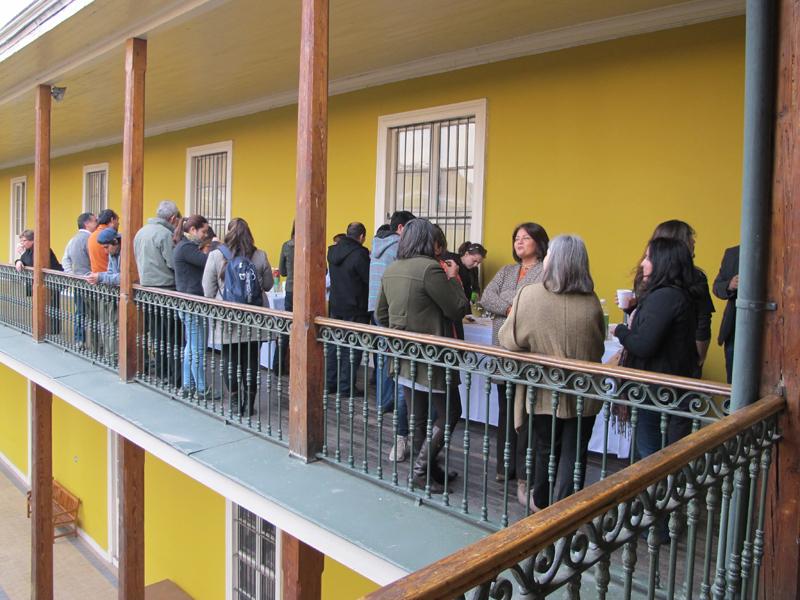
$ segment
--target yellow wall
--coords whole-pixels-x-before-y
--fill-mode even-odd
[[[698,230],[697,263],[714,279],[724,249],[738,242],[741,168],[744,40],[743,19],[736,18],[492,64],[363,90],[330,98],[328,234],[358,219],[373,229],[377,118],[382,115],[486,97],[488,101],[484,242],[489,249],[486,278],[510,260],[510,233],[516,223],[531,219],[544,225],[551,236],[567,232],[580,234],[588,245],[598,295],[607,298],[613,322],[621,318],[612,301],[614,289],[630,286],[631,274],[656,223],[669,218],[685,219]],[[294,210],[296,107],[288,107],[146,139],[145,151],[145,212],[152,213],[157,201],[169,197],[184,205],[186,147],[233,139],[233,214],[249,219],[258,242],[275,261],[281,244],[288,237]],[[53,246],[59,253],[74,230],[73,219],[80,211],[82,165],[110,161],[111,207],[118,207],[121,181],[119,145],[53,161]],[[722,354],[714,344],[705,376],[720,379],[724,377]],[[25,170],[17,167],[0,173],[0,188]],[[716,335],[722,306],[719,302],[713,328]]]
[[[225,523],[226,519],[224,498],[151,455],[147,453],[145,464],[145,579],[146,586],[164,579],[171,579],[196,600],[215,600],[225,597]]]
[[[322,600],[338,600],[359,598],[380,588],[380,586],[349,569],[326,555],[324,563],[322,582]]]
[[[56,479],[81,500],[79,515],[79,525],[102,549],[108,549],[107,460],[108,445],[106,428],[62,400],[53,396],[53,474]]]
[[[0,452],[23,474],[28,474],[28,380],[4,366],[0,365],[0,387],[3,391],[0,401],[0,410],[3,416],[0,420]]]

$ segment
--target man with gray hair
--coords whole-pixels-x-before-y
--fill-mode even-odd
[[[176,227],[180,225],[181,216],[176,204],[168,199],[159,203],[155,218],[148,219],[147,223],[136,234],[134,240],[134,253],[141,286],[175,290],[174,253],[173,235]],[[154,370],[155,377],[168,387],[180,388],[182,369],[175,359],[171,350],[183,346],[183,327],[176,322],[176,315],[170,310],[165,315],[148,319],[148,336],[154,354],[161,348],[165,350],[153,361],[149,361],[147,368]]]

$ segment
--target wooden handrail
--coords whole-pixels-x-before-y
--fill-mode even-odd
[[[367,596],[371,600],[392,600],[396,599],[435,600],[455,597],[489,580],[495,575],[544,549],[557,540],[575,531],[582,525],[633,498],[642,491],[741,432],[782,410],[787,405],[783,397],[769,396],[712,424],[697,431],[656,453],[502,530],[468,546]]]
[[[600,376],[617,377],[632,381],[693,390],[711,395],[731,396],[731,385],[711,381],[664,374],[624,367],[610,366],[587,361],[560,358],[539,354],[512,352],[499,347],[482,345],[455,339],[333,319],[325,317],[318,317],[314,320],[316,325],[336,328],[405,340],[425,344],[431,344],[469,352],[474,352],[489,356],[514,360],[526,363],[533,363],[550,367],[561,368]]]

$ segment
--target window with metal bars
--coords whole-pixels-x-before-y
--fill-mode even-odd
[[[473,115],[449,119],[417,123],[391,128],[389,137],[391,168],[388,211],[409,210],[419,217],[425,217],[436,223],[444,230],[450,249],[454,250],[471,236],[474,195],[476,120]]]
[[[27,177],[19,177],[11,180],[11,224],[10,257],[12,261],[16,258],[15,251],[19,236],[25,228],[27,217]]]
[[[90,212],[96,215],[108,207],[107,196],[108,189],[107,185],[108,181],[108,164],[92,165],[84,167],[84,212]]]
[[[234,600],[272,600],[276,598],[276,527],[253,513],[237,505],[233,505],[233,536],[234,564],[232,581],[233,585],[232,596]]]
[[[205,216],[213,229],[220,237],[224,236],[230,215],[230,179],[231,143],[223,143],[189,149],[187,171],[187,215],[198,214]]]

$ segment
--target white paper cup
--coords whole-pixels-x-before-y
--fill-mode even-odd
[[[622,309],[628,308],[630,301],[634,298],[634,294],[632,290],[626,289],[619,289],[616,290],[618,306]]]

